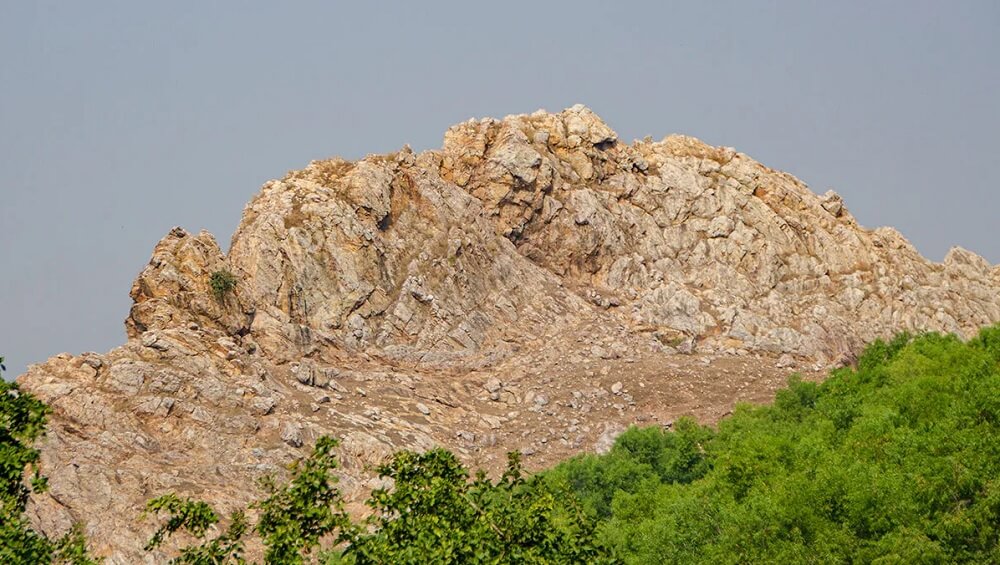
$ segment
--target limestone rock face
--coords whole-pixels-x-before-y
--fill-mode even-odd
[[[206,498],[225,514],[256,496],[253,478],[282,471],[322,433],[342,437],[343,487],[350,497],[362,497],[375,484],[366,468],[397,449],[447,445],[475,465],[501,465],[504,451],[521,448],[537,466],[607,441],[629,423],[667,421],[686,413],[712,421],[738,400],[766,400],[791,366],[820,367],[849,360],[865,341],[902,330],[969,333],[1000,318],[1000,269],[958,247],[940,265],[926,260],[894,229],[862,229],[835,192],[817,195],[800,181],[737,152],[681,136],[626,144],[588,108],[576,106],[561,112],[468,121],[448,129],[441,150],[318,161],[265,185],[247,205],[227,256],[208,233],[193,235],[175,227],[160,243],[133,285],[126,344],[106,354],[60,355],[30,369],[18,382],[54,407],[50,431],[41,446],[52,489],[32,502],[35,521],[53,534],[82,519],[97,553],[118,564],[163,558],[140,551],[155,526],[137,519],[144,500],[170,490]],[[210,276],[221,269],[236,274],[237,288],[220,298],[211,293]]]
[[[158,243],[147,266],[134,281],[130,294],[134,302],[125,326],[130,340],[142,336],[144,332],[161,329],[176,328],[199,324],[219,329],[229,334],[246,334],[253,316],[253,309],[243,310],[239,299],[240,287],[220,300],[214,298],[209,282],[212,274],[227,268],[227,263],[213,236],[205,231],[193,237],[180,228],[175,228]]]
[[[354,163],[324,160],[267,185],[248,206],[228,259],[246,283],[246,301],[258,310],[253,334],[267,333],[267,353],[302,355],[322,340],[398,358],[443,361],[502,351],[502,331],[522,335],[533,326],[573,323],[589,291],[612,300],[621,323],[688,335],[703,349],[738,347],[833,360],[856,349],[863,341],[903,329],[966,332],[1000,316],[991,265],[967,251],[954,250],[942,266],[925,261],[899,233],[887,229],[871,231],[859,227],[835,192],[817,196],[797,179],[768,168],[731,149],[710,147],[691,137],[671,136],[659,142],[618,143],[616,134],[588,109],[578,106],[562,112],[465,122],[448,130],[442,151],[373,157]]]

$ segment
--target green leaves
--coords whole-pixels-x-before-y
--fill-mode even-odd
[[[985,329],[967,344],[954,337],[931,334],[914,337],[904,334],[889,342],[874,342],[859,359],[858,368],[837,370],[822,385],[793,379],[771,407],[740,407],[713,432],[692,428],[631,430],[622,435],[607,456],[575,458],[546,473],[546,480],[564,480],[585,502],[589,513],[603,518],[597,533],[629,563],[672,562],[694,563],[777,562],[996,562],[1000,554],[1000,345],[999,326]]]
[[[77,522],[71,528],[63,537],[58,540],[54,546],[53,562],[72,565],[96,565],[100,562],[90,557],[89,553],[86,546],[86,539],[81,525]]]
[[[343,502],[331,471],[337,467],[333,452],[338,443],[330,437],[320,437],[311,455],[293,466],[290,480],[282,486],[269,479],[264,484],[268,497],[250,506],[260,513],[253,531],[263,544],[265,564],[301,564],[314,555],[323,542],[329,545],[318,557],[328,563],[380,564],[435,563],[611,563],[607,550],[595,540],[595,525],[574,502],[573,494],[522,475],[519,454],[510,454],[507,469],[495,484],[481,473],[473,479],[453,454],[440,448],[423,453],[401,451],[377,471],[394,486],[373,491],[368,503],[375,513],[362,523],[353,523],[342,509]],[[167,514],[167,521],[161,525],[147,546],[147,551],[161,546],[170,535],[182,529],[201,540],[219,519],[207,504],[169,494],[150,501],[147,512]],[[242,563],[243,535],[250,530],[242,513],[236,513],[226,534],[182,549],[173,562],[189,564]]]
[[[150,551],[162,545],[170,536],[179,531],[184,531],[198,539],[204,539],[207,532],[220,521],[218,515],[207,503],[187,498],[180,498],[171,493],[150,500],[143,515],[149,514],[158,515],[162,512],[167,514],[167,521],[158,528],[144,549]],[[213,539],[181,549],[180,555],[170,562],[175,564],[208,565],[227,563],[244,563],[242,556],[244,548],[242,539],[248,528],[245,516],[242,511],[236,511],[230,517],[230,524],[224,533]]]
[[[150,500],[147,504],[145,513],[157,514],[165,511],[168,515],[168,521],[159,527],[145,548],[148,551],[161,545],[166,538],[179,530],[185,530],[197,538],[202,538],[208,529],[219,521],[218,515],[207,503],[187,498],[182,499],[171,493]]]
[[[77,525],[63,538],[53,541],[33,530],[24,516],[29,494],[43,492],[47,487],[47,479],[39,473],[39,452],[33,445],[43,435],[49,410],[46,405],[31,395],[20,391],[17,385],[0,379],[0,563],[71,563],[77,565],[87,565],[93,562],[87,553],[81,528]],[[29,484],[24,483],[26,473],[30,477]],[[0,356],[0,369],[3,360]]]
[[[509,454],[507,469],[495,484],[482,474],[470,481],[466,470],[450,452],[437,449],[420,454],[406,451],[397,453],[389,463],[379,468],[380,476],[393,480],[393,488],[373,491],[369,504],[375,512],[363,528],[354,527],[343,538],[349,542],[343,558],[358,564],[481,563],[599,563],[612,561],[609,552],[595,540],[595,526],[576,504],[571,492],[554,488],[535,478],[524,479],[518,453]]]
[[[321,539],[349,523],[342,509],[342,499],[340,491],[336,487],[336,477],[330,473],[337,465],[333,452],[337,445],[336,439],[324,436],[318,439],[311,455],[293,467],[291,480],[287,485],[279,487],[270,479],[264,481],[264,488],[270,494],[266,499],[252,506],[260,510],[260,516],[256,529],[266,547],[265,559],[267,563],[298,564],[318,546]]]
[[[21,392],[16,384],[0,380],[0,502],[5,516],[18,514],[23,511],[30,489],[21,481],[25,470],[36,473],[31,485],[44,490],[45,482],[37,473],[37,464],[40,454],[33,446],[36,440],[43,434],[48,410],[44,404],[32,396]]]
[[[290,482],[280,487],[272,478],[266,478],[262,484],[269,497],[250,506],[260,512],[257,524],[253,529],[265,546],[265,562],[277,564],[301,564],[315,549],[321,540],[346,524],[347,519],[342,510],[342,499],[331,471],[337,466],[333,452],[337,445],[336,439],[320,437],[310,456],[292,466]],[[203,542],[184,547],[171,563],[197,565],[230,564],[244,563],[244,538],[251,530],[244,511],[236,511],[230,517],[226,531],[213,539],[205,540],[206,535],[219,521],[218,514],[206,503],[169,493],[149,501],[145,513],[166,514],[166,521],[158,528],[145,548],[148,552],[159,547],[175,532],[184,531]]]
[[[209,281],[209,285],[216,299],[221,301],[231,292],[236,288],[237,282],[237,278],[229,271],[224,269],[211,273]]]

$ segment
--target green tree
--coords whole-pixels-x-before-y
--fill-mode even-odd
[[[597,535],[628,563],[912,563],[1000,563],[1000,326],[993,326],[966,343],[954,336],[903,334],[888,342],[876,341],[858,358],[857,367],[837,370],[819,385],[793,377],[771,406],[740,406],[712,432],[688,423],[674,431],[632,429],[621,436],[608,455],[574,458],[545,473],[546,480],[564,480],[584,501],[589,514],[602,518]]]
[[[20,391],[16,383],[6,381],[0,378],[0,563],[12,564],[67,563],[83,565],[95,562],[88,555],[81,527],[77,525],[61,539],[52,540],[32,529],[24,514],[30,494],[44,492],[48,482],[39,472],[39,452],[33,445],[44,433],[48,409],[46,405],[30,394]],[[0,370],[5,370],[2,357],[0,357]]]
[[[260,515],[251,531],[242,512],[234,513],[224,534],[207,540],[209,531],[219,522],[219,515],[206,503],[169,494],[150,500],[145,511],[165,518],[145,549],[155,550],[177,531],[184,531],[199,541],[180,550],[173,563],[197,565],[244,562],[244,534],[255,533],[265,550],[265,564],[300,564],[315,556],[328,563],[385,564],[426,563],[597,563],[613,561],[607,551],[595,541],[595,525],[573,501],[572,493],[523,476],[518,455],[511,454],[506,472],[495,484],[480,473],[471,482],[467,471],[450,452],[439,449],[420,454],[403,450],[378,471],[394,482],[393,488],[374,490],[368,503],[377,513],[361,523],[353,523],[343,510],[343,502],[334,477],[336,440],[321,436],[310,456],[294,465],[288,482],[281,485],[269,478],[262,483],[268,497],[251,505]]]
[[[440,448],[423,453],[400,452],[388,463],[379,468],[380,475],[393,481],[392,489],[375,489],[368,503],[376,512],[363,526],[348,531],[341,539],[349,543],[342,555],[346,561],[361,564],[484,563],[590,563],[613,562],[611,555],[594,540],[595,526],[575,503],[571,492],[557,490],[534,478],[527,479],[522,475],[519,454],[510,454],[506,473],[494,484],[481,472],[470,482],[468,473],[452,453]]]
[[[269,563],[299,564],[318,547],[322,539],[347,526],[349,520],[343,509],[342,495],[336,486],[337,478],[331,473],[337,465],[334,453],[337,443],[335,439],[325,436],[318,439],[311,455],[293,467],[292,478],[287,485],[279,486],[271,479],[265,480],[263,487],[270,496],[253,506],[261,511],[256,530],[266,546],[265,560]]]
[[[210,528],[219,522],[219,518],[215,511],[206,503],[188,498],[180,498],[171,493],[156,498],[148,502],[144,514],[158,515],[162,512],[168,515],[167,521],[160,526],[145,547],[145,551],[150,551],[162,545],[166,539],[179,530],[183,530],[199,540],[204,540],[206,534]],[[247,529],[246,517],[241,510],[231,514],[230,523],[225,532],[211,540],[182,548],[178,556],[171,563],[199,565],[203,564],[244,563],[242,555],[244,548],[242,539]]]
[[[275,564],[300,564],[318,548],[322,539],[335,533],[348,520],[342,509],[342,499],[332,471],[337,466],[333,452],[337,445],[335,438],[320,437],[309,457],[292,465],[290,482],[281,486],[269,476],[261,482],[269,497],[252,505],[260,514],[254,530],[265,547],[265,562]],[[219,515],[207,503],[167,493],[148,502],[145,514],[165,514],[166,519],[156,531],[146,547],[147,552],[158,548],[173,534],[181,530],[198,539],[200,543],[181,548],[172,563],[192,565],[208,565],[228,563],[244,563],[244,537],[250,530],[245,512],[233,512],[226,531],[211,539],[206,539],[208,531],[219,522]]]

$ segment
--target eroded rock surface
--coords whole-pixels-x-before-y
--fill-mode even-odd
[[[192,235],[176,227],[162,240],[133,286],[126,344],[105,354],[60,355],[30,369],[18,382],[54,407],[49,434],[41,446],[51,492],[35,498],[31,509],[40,528],[55,534],[82,519],[97,554],[121,563],[160,559],[140,551],[154,525],[137,520],[145,499],[170,491],[207,498],[225,513],[257,496],[254,479],[283,470],[323,433],[342,437],[343,489],[356,500],[377,484],[369,468],[396,449],[448,445],[474,466],[496,467],[507,450],[522,449],[536,468],[582,450],[600,450],[629,423],[668,423],[684,413],[712,422],[741,400],[766,401],[794,367],[809,372],[849,361],[865,341],[902,330],[934,330],[966,334],[1000,319],[1000,270],[969,251],[954,249],[941,265],[925,260],[896,230],[859,227],[837,193],[814,194],[803,183],[731,149],[714,147],[683,135],[626,144],[590,110],[578,105],[565,111],[469,121],[448,130],[441,150],[321,161],[265,185],[247,206],[227,256],[208,233]],[[219,298],[208,282],[219,269],[236,274],[237,287]]]

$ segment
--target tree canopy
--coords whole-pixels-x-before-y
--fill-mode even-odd
[[[934,334],[874,342],[859,359],[857,368],[839,369],[821,384],[793,379],[770,406],[741,406],[714,430],[683,420],[671,431],[633,428],[620,436],[609,455],[574,457],[545,474],[546,480],[569,483],[591,515],[601,520],[598,537],[629,563],[873,563],[1000,563],[1000,327],[990,327],[969,342]]]

